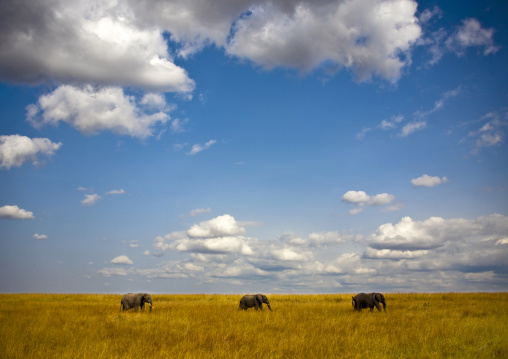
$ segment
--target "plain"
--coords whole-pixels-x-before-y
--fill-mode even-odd
[[[268,295],[273,311],[237,310],[241,295],[153,295],[153,312],[120,311],[120,295],[70,294],[0,294],[0,357],[7,358],[243,358],[249,356],[272,358],[406,358],[508,358],[508,293],[425,293],[393,294],[387,293],[387,312],[370,311],[355,312],[351,304],[351,294],[317,295]]]

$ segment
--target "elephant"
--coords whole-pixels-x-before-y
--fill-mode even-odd
[[[383,294],[379,293],[370,293],[366,294],[364,293],[360,293],[353,297],[352,298],[352,304],[355,310],[360,311],[365,308],[369,307],[371,312],[376,306],[378,311],[382,311],[381,310],[379,303],[383,303],[383,310],[386,311],[386,302]]]
[[[128,310],[134,307],[137,312],[140,306],[143,312],[145,309],[145,303],[148,303],[150,307],[150,312],[153,308],[151,295],[147,293],[138,293],[134,294],[132,293],[128,293],[122,297],[121,302],[121,308],[123,311]]]
[[[257,294],[255,295],[246,295],[241,298],[239,306],[239,309],[246,310],[253,307],[257,310],[259,309],[263,310],[262,302],[266,304],[269,310],[271,310],[270,303],[268,299],[265,295],[261,294]]]

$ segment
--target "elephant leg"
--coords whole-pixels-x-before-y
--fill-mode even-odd
[[[376,302],[374,303],[378,311],[381,311],[381,308],[378,302]]]

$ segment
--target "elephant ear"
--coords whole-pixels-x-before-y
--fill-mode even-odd
[[[256,300],[261,304],[263,303],[263,299],[261,294],[257,294],[259,295],[256,295]]]

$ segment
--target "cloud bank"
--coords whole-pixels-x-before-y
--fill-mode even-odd
[[[118,271],[114,268],[105,268],[98,272],[102,276],[129,275],[161,280],[183,278],[193,279],[198,283],[227,283],[240,286],[247,284],[282,292],[333,292],[340,288],[347,291],[360,290],[366,286],[397,291],[432,290],[447,290],[458,287],[473,290],[484,288],[504,288],[508,279],[506,273],[508,268],[505,260],[508,253],[508,217],[495,214],[474,219],[432,217],[422,221],[417,221],[405,216],[397,223],[383,223],[374,233],[364,236],[331,232],[320,232],[302,236],[288,232],[271,241],[246,236],[247,229],[231,215],[224,215],[191,226],[185,231],[177,231],[154,238],[153,245],[158,254],[157,258],[169,254],[171,258],[157,267],[141,268],[131,267],[127,270]],[[359,251],[351,251],[351,244],[366,244],[366,248]],[[117,259],[121,264],[129,261]]]
[[[204,3],[198,0],[161,2],[153,0],[117,2],[113,1],[95,2],[80,0],[71,3],[61,0],[46,0],[35,3],[25,0],[14,2],[5,8],[0,19],[0,27],[2,50],[0,54],[0,77],[14,82],[37,83],[48,80],[70,85],[133,86],[150,91],[191,93],[196,85],[183,68],[175,64],[174,55],[185,58],[213,43],[231,56],[248,60],[267,69],[278,67],[287,67],[306,72],[326,64],[351,70],[361,82],[375,76],[394,82],[400,78],[402,69],[409,64],[411,48],[422,34],[416,17],[417,3],[412,0],[378,0],[273,2],[264,0],[231,2],[224,0]],[[174,54],[167,50],[165,33],[175,46]]]

